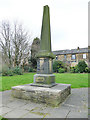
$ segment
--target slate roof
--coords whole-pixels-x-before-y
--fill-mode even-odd
[[[78,53],[76,54],[81,53],[88,53],[88,48],[81,48],[77,49],[73,49],[69,50],[70,49],[62,50],[53,51],[53,54],[57,55],[70,54],[74,54]]]

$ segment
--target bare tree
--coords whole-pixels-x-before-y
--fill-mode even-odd
[[[28,56],[30,49],[29,40],[30,42],[30,36],[29,36],[27,31],[24,30],[21,24],[19,24],[15,23],[14,26],[14,32],[13,36],[14,34],[13,39],[13,49],[15,57],[14,58],[14,64],[15,66],[19,66],[21,62],[22,58],[23,60],[25,56],[26,58],[26,54]]]
[[[12,38],[11,40],[12,35],[11,31],[11,27],[8,21],[4,22],[3,21],[0,27],[0,45],[2,49],[2,56],[3,56],[5,61],[3,61],[9,65],[10,68],[12,64],[12,53],[11,48],[12,50],[11,46],[12,48],[11,43]]]
[[[0,39],[0,45],[2,49],[2,52],[5,57],[6,62],[8,62],[10,68],[13,64],[15,66],[20,66],[20,65],[22,61],[23,59],[24,61],[25,57],[28,57],[30,49],[29,40],[30,42],[30,36],[27,31],[23,28],[22,24],[20,24],[16,22],[12,25],[12,28],[10,24],[11,23],[4,21],[6,22],[2,22],[0,33],[1,34]]]

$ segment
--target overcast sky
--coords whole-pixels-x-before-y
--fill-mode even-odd
[[[0,0],[0,21],[5,20],[10,20],[11,22],[17,20],[22,23],[23,23],[26,29],[31,33],[32,37],[32,38],[39,37],[40,39],[41,29],[42,20],[43,10],[43,6],[45,5],[49,5],[50,9],[50,14],[51,30],[51,34],[52,50],[72,49],[79,47],[78,46],[82,48],[88,46],[88,0]]]

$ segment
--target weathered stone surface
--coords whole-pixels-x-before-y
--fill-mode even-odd
[[[51,37],[50,24],[50,20],[49,7],[47,4],[45,7],[44,5],[43,14],[42,26],[41,33],[41,37],[40,46],[40,50],[37,55],[38,58],[42,57],[46,57],[55,58],[55,56],[51,51]]]
[[[34,83],[45,84],[50,84],[48,85],[53,84],[55,83],[55,75],[51,74],[35,74],[34,77]]]
[[[12,87],[12,95],[17,98],[20,98],[29,100],[40,103],[45,103],[49,105],[56,106],[57,106],[64,101],[67,96],[71,93],[71,85],[67,84],[58,84],[55,86],[51,88],[40,87],[32,86],[31,87],[28,83],[28,85],[23,85]]]
[[[53,62],[52,58],[38,58],[37,63],[37,73],[40,74],[52,74],[53,72],[53,68],[52,64]]]
[[[35,86],[33,85],[38,86],[40,86],[47,87],[45,86],[49,87],[53,86],[52,84],[56,85],[55,84],[55,77],[56,76],[52,75],[53,71],[53,59],[55,56],[51,51],[51,37],[50,24],[50,20],[49,7],[47,4],[45,7],[44,5],[43,14],[42,26],[41,33],[40,48],[40,49],[37,55],[36,54],[37,60],[37,73],[34,77],[34,83],[31,85]],[[42,85],[39,84],[44,84]]]
[[[44,6],[43,16],[42,27],[41,34],[40,49],[39,53],[37,55],[37,73],[38,74],[34,75],[34,82],[33,84],[25,85],[20,86],[12,87],[12,95],[17,98],[25,99],[40,103],[45,103],[50,105],[57,106],[64,101],[67,96],[71,93],[71,85],[61,84],[56,84],[55,81],[55,75],[51,74],[53,73],[53,66],[52,68],[54,55],[51,51],[51,40],[50,25],[50,21],[49,8],[46,4],[46,6]]]

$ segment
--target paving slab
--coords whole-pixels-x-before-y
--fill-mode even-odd
[[[25,115],[29,113],[28,112],[27,110],[15,109],[15,110],[10,111],[12,112],[8,112],[8,113],[3,115],[3,117],[8,118],[21,118]]]
[[[20,100],[16,100],[14,101],[13,101],[7,104],[6,106],[10,108],[19,108],[27,104],[25,101]]]
[[[40,104],[32,102],[29,100],[25,100],[14,98],[11,96],[11,90],[8,91],[0,92],[0,96],[2,92],[2,98],[3,103],[0,108],[1,110],[2,108],[2,114],[0,114],[2,116],[6,118],[88,118],[88,88],[81,88],[79,89],[72,89],[71,91],[71,95],[69,96],[68,97],[64,102],[57,107],[52,107],[42,103]],[[1,98],[0,101],[1,103]]]
[[[2,117],[3,115],[8,113],[9,112],[13,110],[7,107],[2,107],[1,109],[1,113]]]
[[[88,101],[87,103],[88,99],[88,89],[84,88],[81,88],[77,89],[72,89],[72,93],[69,99],[68,98],[66,102],[65,100],[65,104],[72,105],[74,105],[78,107],[78,106],[82,106],[81,107],[85,104],[87,107],[88,105]]]

